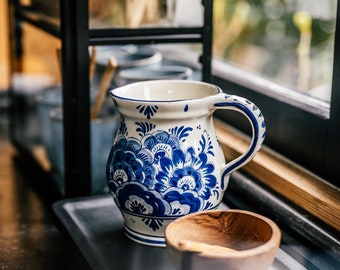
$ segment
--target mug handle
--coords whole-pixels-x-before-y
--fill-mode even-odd
[[[213,103],[213,109],[224,109],[237,111],[241,113],[246,116],[251,125],[252,129],[252,139],[249,147],[246,152],[237,158],[227,163],[223,168],[222,179],[227,175],[238,169],[248,163],[255,155],[259,149],[260,149],[265,138],[266,130],[266,126],[262,112],[259,109],[255,104],[248,100],[244,98],[238,96],[225,94],[226,93],[221,93],[214,97],[216,98]]]

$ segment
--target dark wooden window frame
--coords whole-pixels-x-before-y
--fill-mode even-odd
[[[294,91],[255,75],[227,65],[215,60],[213,63],[213,82],[229,93],[239,95],[247,98],[260,107],[265,117],[267,125],[267,133],[265,144],[276,151],[323,178],[328,182],[340,188],[340,165],[338,161],[340,152],[340,38],[340,19],[339,12],[337,12],[334,52],[332,91],[330,103],[324,102]],[[217,112],[219,118],[244,132],[250,134],[247,120],[241,121],[239,116],[235,113]]]

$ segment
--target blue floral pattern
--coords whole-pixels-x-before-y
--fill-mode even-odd
[[[209,161],[208,155],[214,155],[210,139],[206,132],[202,133],[199,150],[189,145],[186,149],[183,143],[193,128],[181,126],[172,128],[168,131],[153,131],[154,126],[147,126],[143,123],[136,123],[139,135],[142,135],[140,140],[134,137],[127,137],[123,134],[118,135],[111,149],[107,167],[108,184],[118,206],[121,210],[137,215],[144,216],[143,222],[155,231],[161,228],[163,224],[163,218],[167,216],[179,216],[198,211],[213,208],[212,204],[207,201],[211,196],[219,197],[219,188],[214,174],[215,168],[214,164]]]

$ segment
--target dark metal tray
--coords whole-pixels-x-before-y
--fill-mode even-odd
[[[146,269],[151,270],[155,269],[160,270],[174,269],[169,256],[165,248],[145,246],[134,242],[126,237],[123,232],[123,218],[110,195],[101,195],[82,198],[64,200],[54,203],[53,210],[59,223],[61,230],[71,238],[89,264],[92,269],[120,269],[124,270],[135,269],[133,270]],[[307,269],[280,248],[271,269]]]

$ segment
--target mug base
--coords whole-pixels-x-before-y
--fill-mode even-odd
[[[124,232],[127,237],[136,242],[141,244],[150,246],[159,247],[166,247],[166,244],[164,236],[159,236],[142,234],[135,231],[125,225],[124,226]]]

